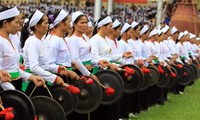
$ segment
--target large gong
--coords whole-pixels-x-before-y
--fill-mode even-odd
[[[150,86],[152,86],[156,84],[157,84],[157,83],[159,80],[160,79],[160,75],[157,68],[153,66],[149,66],[147,67],[150,71],[150,75],[151,79]]]
[[[78,103],[78,96],[73,94],[68,90],[61,86],[57,85],[54,85],[50,87],[50,90],[53,97],[62,107],[64,110],[66,115],[68,115],[73,112],[76,107],[77,107]]]
[[[184,73],[182,77],[178,80],[178,83],[181,85],[186,85],[190,84],[193,80],[192,77],[193,79],[192,75],[193,77],[193,72],[191,68],[187,65],[184,65]]]
[[[101,104],[102,103],[104,105],[108,105],[112,104],[117,101],[122,97],[124,89],[124,84],[123,80],[119,74],[114,71],[110,70],[101,70],[99,71],[95,74],[97,76],[100,81],[100,83],[107,87],[110,87],[114,89],[114,94],[110,95],[107,95],[104,90],[103,92],[103,96]]]
[[[36,116],[38,120],[66,120],[66,116],[64,111],[62,107],[61,107],[59,103],[58,103],[53,99],[49,97],[45,96],[34,96],[36,97],[32,97],[31,100],[33,103],[35,108]]]
[[[123,79],[124,81],[124,87],[125,85],[124,90],[124,92],[127,93],[132,93],[136,92],[141,88],[145,81],[144,80],[144,75],[139,67],[135,65],[131,64],[125,64],[127,65],[123,65],[121,68],[125,69],[123,68],[128,67],[134,69],[134,74],[127,78],[126,76],[125,78],[125,71],[122,71],[118,72]]]
[[[172,72],[176,74],[175,78],[174,76],[173,78],[170,72],[167,74],[169,74],[168,77],[169,82],[170,81],[168,85],[166,86],[169,88],[174,87],[178,82],[178,75],[177,77],[178,74],[175,68],[173,67],[171,67]]]
[[[81,80],[69,80],[69,83],[72,84],[80,89],[80,94],[78,96],[78,104],[76,108],[74,110],[75,112],[84,114],[92,112],[101,104],[102,96],[103,96],[102,94],[102,90],[98,83],[97,83],[94,79],[92,84],[87,84]],[[92,78],[88,77],[86,78],[90,78],[90,79]]]
[[[166,88],[170,81],[169,81],[168,77],[167,73],[168,74],[166,70],[163,66],[161,66],[164,71],[164,73],[160,74],[160,78],[158,82],[157,81],[157,86],[161,88]]]
[[[4,108],[13,107],[12,113],[14,114],[14,120],[34,120],[35,112],[35,111],[34,107],[29,97],[27,96],[23,93],[17,90],[5,90],[7,91],[2,91],[0,94]]]

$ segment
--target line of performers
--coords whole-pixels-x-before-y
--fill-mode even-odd
[[[98,21],[96,21],[94,27],[88,20],[86,15],[79,11],[74,12],[71,16],[65,10],[61,10],[52,15],[46,15],[37,9],[32,15],[22,23],[22,16],[16,7],[5,7],[0,10],[0,72],[1,88],[2,92],[0,94],[3,103],[2,110],[5,114],[0,117],[5,117],[10,114],[11,119],[27,120],[28,119],[32,120],[41,118],[51,120],[83,120],[87,119],[96,120],[118,120],[121,118],[128,118],[129,113],[139,113],[156,104],[163,104],[167,99],[167,94],[170,92],[177,94],[183,93],[185,86],[192,85],[199,76],[199,48],[198,44],[200,39],[193,34],[187,31],[181,32],[174,26],[170,27],[166,25],[162,25],[158,28],[150,27],[150,25],[142,25],[134,21],[130,24],[126,23],[122,25],[118,20],[112,20],[110,16],[101,17]],[[33,115],[26,115],[30,118],[22,118],[18,106],[9,102],[9,97],[13,91],[17,91],[25,96],[30,96],[25,99],[30,99],[29,102],[34,104],[33,111]],[[55,107],[49,108],[53,103],[43,100],[42,96],[48,96],[52,101],[56,102]],[[64,112],[55,112],[59,106]],[[11,98],[15,103],[16,101],[12,96]],[[51,112],[52,115],[46,114]]]

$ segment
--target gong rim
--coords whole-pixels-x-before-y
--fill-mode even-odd
[[[163,68],[164,72],[164,74],[160,74],[160,78],[156,85],[158,86],[156,87],[165,88],[166,88],[170,81],[169,81],[167,76],[166,75],[167,73],[164,67],[162,65],[161,67]]]
[[[178,83],[178,77],[177,74],[178,74],[176,70],[174,67],[171,67],[171,69],[176,74],[176,77],[174,78],[171,77],[171,74],[169,78],[169,81],[170,81],[169,84],[167,85],[167,88],[171,88],[174,87]],[[170,73],[169,74],[170,74]]]
[[[193,73],[193,81],[197,80],[198,78],[198,67],[194,64],[189,64],[191,65],[187,65],[192,69]]]
[[[101,104],[106,105],[110,105],[114,103],[120,99],[122,97],[124,88],[124,84],[123,80],[120,75],[116,72],[111,70],[101,70],[99,71],[95,74],[98,78],[101,84],[103,84],[103,85],[112,87],[115,91],[115,93],[119,93],[117,94],[118,95],[114,94],[110,96],[106,95],[104,91],[103,94],[103,95],[102,99]],[[112,79],[111,82],[115,82],[114,83],[114,84],[109,83],[110,81],[108,81],[107,77],[108,78],[109,76],[111,80],[112,78],[113,79],[117,81],[112,81]]]
[[[72,84],[80,89],[80,94],[78,96],[78,102],[77,107],[73,110],[78,113],[84,114],[92,112],[98,108],[100,106],[102,98],[102,90],[98,83],[97,83],[94,79],[92,84],[87,84],[85,83],[81,80],[69,80],[69,83]],[[91,77],[86,77],[89,78]]]
[[[150,71],[151,76],[155,75],[156,73],[156,78],[151,77],[151,81],[150,86],[154,86],[153,85],[157,84],[158,80],[160,79],[160,75],[156,67],[150,66],[146,67],[149,69],[150,69],[151,73]],[[152,79],[153,79],[153,80],[152,81]]]
[[[12,110],[14,111],[12,111],[15,116],[14,120],[15,119],[19,120],[25,120],[29,119],[30,120],[34,120],[35,114],[35,109],[33,104],[28,96],[22,92],[17,90],[6,90],[1,92],[0,93],[0,94],[4,108],[11,107],[15,108]],[[20,103],[21,101],[21,104],[16,104],[19,103]],[[17,114],[17,113],[21,113],[22,114]]]
[[[35,110],[38,120],[40,119],[45,120],[66,120],[66,116],[64,111],[62,107],[58,102],[53,99],[46,96],[35,96],[31,98],[31,102],[32,101],[35,108]],[[51,108],[48,107],[51,106]]]
[[[54,99],[55,100],[61,105],[64,110],[66,115],[68,115],[73,112],[76,107],[77,107],[78,103],[78,96],[73,94],[68,90],[61,86],[57,85],[54,85],[49,88]]]
[[[125,72],[124,71],[120,71],[119,73],[122,78],[124,81],[124,87],[125,85],[124,90],[124,92],[127,93],[134,93],[141,89],[142,86],[144,82],[144,75],[139,67],[135,65],[131,64],[125,64],[127,65],[123,65],[122,68],[125,68],[126,66],[134,69],[135,71],[135,72],[132,76],[131,80],[127,80],[127,79],[124,75]]]
[[[183,85],[188,85],[193,81],[191,75],[192,77],[192,70],[188,65],[184,65],[184,72],[188,73],[187,74],[187,76],[183,76],[178,80],[178,84]]]

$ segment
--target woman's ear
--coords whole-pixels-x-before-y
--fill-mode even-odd
[[[74,24],[73,27],[76,28],[77,26],[77,24]]]
[[[3,26],[7,27],[8,22],[5,20],[3,22]]]
[[[128,31],[126,32],[124,32],[124,36],[127,37],[128,35]]]
[[[104,30],[106,29],[106,26],[105,27],[104,25],[100,27]]]
[[[40,26],[41,25],[37,24],[34,26],[36,31],[36,28],[38,30]]]

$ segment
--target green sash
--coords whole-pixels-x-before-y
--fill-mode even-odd
[[[22,82],[22,91],[25,92],[26,92],[27,89],[30,83],[29,79],[27,82]],[[32,73],[30,70],[31,69],[26,69],[25,72]]]
[[[99,71],[99,67],[95,67],[94,65],[92,72],[92,74],[94,74],[98,72]],[[91,65],[91,60],[83,62],[82,61],[83,65]]]
[[[85,65],[91,65],[91,60],[83,62],[81,62]]]
[[[20,75],[20,73],[18,72],[11,72],[9,73],[11,77],[11,79],[15,79],[19,77]]]
[[[159,63],[159,60],[157,59],[152,60],[156,63]]]
[[[184,56],[180,56],[181,59],[186,59],[186,57]]]
[[[23,58],[21,54],[20,57],[20,61],[19,61],[22,65],[23,62]]]

